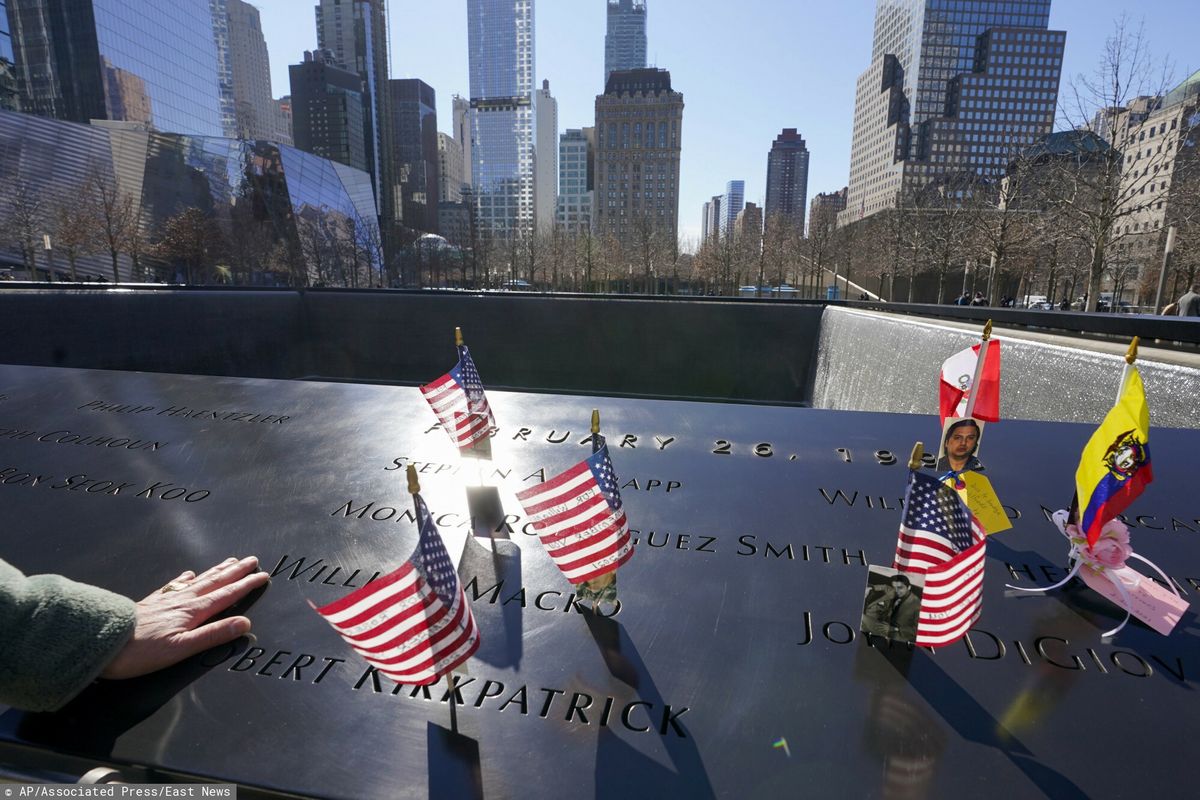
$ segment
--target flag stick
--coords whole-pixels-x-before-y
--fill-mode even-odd
[[[977,391],[989,346],[992,329],[992,320],[989,319],[985,325],[981,338],[980,349],[973,378],[967,400],[967,404],[964,417],[972,417],[978,392]]]
[[[1139,337],[1135,335],[1132,340],[1125,356],[1125,362],[1118,388],[1116,402],[1119,403],[1127,380],[1131,370],[1137,358]]]
[[[916,471],[922,465],[923,451],[923,443],[919,441],[915,443],[912,451],[908,465],[910,470]]]
[[[464,339],[462,333],[461,328],[456,326],[455,329],[455,341],[456,347],[460,347],[464,345]]]
[[[600,431],[600,419],[598,409],[593,409],[591,421],[591,428],[593,452],[595,452],[598,448],[598,435]]]
[[[592,601],[592,611],[597,613],[599,604],[599,593],[614,582],[616,578],[616,570],[583,582],[579,585],[582,591],[590,593]],[[593,409],[591,420],[592,448],[594,454],[600,449],[600,418],[598,409]]]

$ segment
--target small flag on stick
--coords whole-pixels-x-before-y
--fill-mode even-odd
[[[629,529],[605,439],[599,432],[599,414],[594,410],[592,424],[593,455],[541,484],[518,493],[517,497],[554,562],[571,583],[580,585],[579,597],[583,601],[592,600],[593,604],[616,601],[616,570],[632,556],[633,550]]]
[[[954,354],[943,363],[939,383],[939,408],[940,422],[944,425],[946,417],[964,417],[971,416],[990,422],[999,421],[1001,353],[999,341],[991,340],[991,320],[985,326],[980,343]]]
[[[421,386],[420,390],[445,430],[460,449],[471,447],[475,442],[488,436],[496,427],[494,417],[487,400],[479,373],[462,338],[461,328],[455,328],[459,361],[448,373],[428,384]]]
[[[419,492],[415,468],[410,465],[407,472],[419,528],[419,542],[412,556],[397,570],[369,583],[342,599],[315,609],[370,664],[398,684],[430,685],[470,658],[479,647],[479,634],[467,599],[441,537]]]
[[[1076,498],[1079,514],[1078,523],[1090,547],[1095,545],[1105,524],[1119,515],[1139,496],[1153,479],[1150,452],[1148,448],[1149,412],[1142,380],[1135,364],[1138,340],[1135,336],[1128,351],[1117,400],[1084,448],[1076,474]]]
[[[936,478],[919,472],[920,450],[915,448],[909,481],[893,567],[901,572],[924,575],[924,586],[914,644],[935,647],[953,643],[964,635],[980,614],[986,546],[986,532],[964,504],[956,491]]]

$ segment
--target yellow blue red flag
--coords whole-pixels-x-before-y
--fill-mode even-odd
[[[1090,547],[1095,544],[1105,523],[1123,512],[1153,479],[1150,452],[1148,448],[1149,414],[1142,381],[1136,367],[1131,366],[1118,400],[1085,446],[1076,474],[1076,489],[1080,528],[1085,532]]]

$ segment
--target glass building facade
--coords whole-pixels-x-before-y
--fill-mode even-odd
[[[612,72],[636,69],[643,69],[647,67],[647,9],[645,0],[607,0],[607,24],[605,40],[605,70],[604,81],[606,85]]]
[[[369,174],[290,147],[266,141],[164,134],[127,127],[77,125],[14,112],[0,112],[0,194],[28,193],[40,199],[36,241],[48,233],[56,243],[64,241],[64,225],[94,225],[106,216],[97,198],[105,194],[127,205],[132,223],[119,252],[115,277],[110,252],[98,245],[104,240],[98,232],[90,238],[92,246],[80,248],[74,267],[80,279],[198,281],[218,279],[218,264],[228,269],[223,279],[243,283],[299,285],[375,285],[381,278],[382,253]],[[207,272],[189,272],[163,240],[172,223],[198,211],[209,233],[212,259]],[[0,259],[20,266],[22,258],[17,241],[0,240]],[[0,208],[0,230],[13,231],[12,205]],[[60,243],[55,271],[67,278],[68,268]]]
[[[900,193],[955,175],[987,175],[1000,170],[1014,152],[1052,130],[1066,33],[1048,30],[1051,0],[878,0],[871,65],[858,79],[854,124],[848,206],[841,218],[842,223],[894,206]]]
[[[471,134],[471,173],[480,226],[502,234],[532,232],[535,217],[534,188],[535,175],[534,108],[534,0],[468,0],[468,34]]]
[[[12,37],[9,28],[7,0],[0,0],[0,110],[19,110],[19,95],[14,62],[14,55]]]
[[[391,79],[389,83],[389,99],[392,118],[393,146],[392,159],[401,193],[402,221],[406,228],[428,232],[438,232],[438,204],[440,200],[439,177],[439,155],[435,89],[419,79]]]
[[[223,132],[217,49],[214,42],[213,8],[209,0],[174,0],[168,4],[151,0],[7,0],[18,83],[24,111],[57,119],[85,123],[93,119],[137,122],[163,132],[220,137]]]

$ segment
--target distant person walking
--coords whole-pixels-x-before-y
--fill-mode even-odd
[[[1177,302],[1178,309],[1177,314],[1182,317],[1185,316],[1200,317],[1200,280],[1192,284],[1189,291],[1182,296]]]

